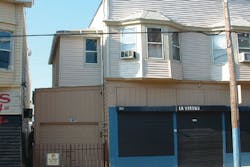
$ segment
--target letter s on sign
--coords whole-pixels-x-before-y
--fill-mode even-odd
[[[11,101],[10,96],[9,94],[0,94],[0,102],[3,103],[9,103]]]

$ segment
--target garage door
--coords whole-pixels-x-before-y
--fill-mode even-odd
[[[179,167],[223,167],[222,132],[222,116],[221,112],[179,112],[177,116],[178,136],[178,159]]]

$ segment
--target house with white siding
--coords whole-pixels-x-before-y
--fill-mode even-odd
[[[0,137],[0,166],[22,167],[27,157],[25,145],[27,144],[25,138],[27,137],[29,117],[33,117],[30,108],[30,84],[28,60],[29,51],[28,49],[26,37],[16,37],[19,35],[26,35],[25,8],[29,8],[33,5],[33,0],[1,0],[0,3]]]
[[[107,126],[103,129],[102,138],[109,143],[110,167],[164,166],[177,167],[193,166],[233,167],[233,162],[230,115],[229,75],[222,1],[172,0],[152,1],[140,0],[103,0],[98,9],[87,30],[73,31],[58,31],[54,39],[49,63],[53,65],[53,87],[68,86],[102,86],[104,116],[103,121]],[[239,106],[241,127],[241,162],[243,166],[250,166],[250,130],[248,124],[250,116],[250,0],[239,0],[229,2],[232,29],[233,53],[235,61],[237,83],[241,86],[241,97],[242,101]]]

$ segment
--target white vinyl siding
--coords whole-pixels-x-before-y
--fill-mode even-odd
[[[100,85],[101,83],[101,66],[99,63],[95,64],[86,64],[84,60],[85,54],[84,49],[85,51],[85,39],[81,37],[62,37],[60,43],[60,60],[59,58],[60,64],[59,85],[60,86],[91,86]]]
[[[144,64],[145,68],[144,66],[145,77],[152,78],[170,78],[171,74],[169,73],[171,72],[170,67],[170,61],[166,60],[145,60]]]
[[[210,68],[211,62],[210,53],[211,51],[209,45],[210,41],[210,37],[206,35],[199,33],[183,33],[182,36],[181,44],[182,48],[181,49],[183,54],[182,55],[183,74],[183,78],[189,80],[210,80]]]
[[[212,0],[199,0],[201,1],[193,0],[164,0],[159,2],[159,0],[152,0],[148,1],[144,0],[131,0],[127,1],[123,0],[110,0],[110,15],[112,20],[117,20],[128,17],[128,8],[130,13],[134,13],[143,10],[156,11],[163,14],[165,16],[171,18],[171,20],[174,20],[181,24],[192,26],[202,27],[206,27],[221,22],[223,19],[223,12],[222,1]],[[238,0],[236,1],[230,1],[230,16],[235,19],[239,18],[243,18],[250,22],[250,12],[249,14],[250,5],[249,0]]]

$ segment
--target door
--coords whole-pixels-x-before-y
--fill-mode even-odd
[[[179,167],[222,167],[223,165],[222,132],[222,112],[181,112],[177,114],[178,137],[178,161]]]

